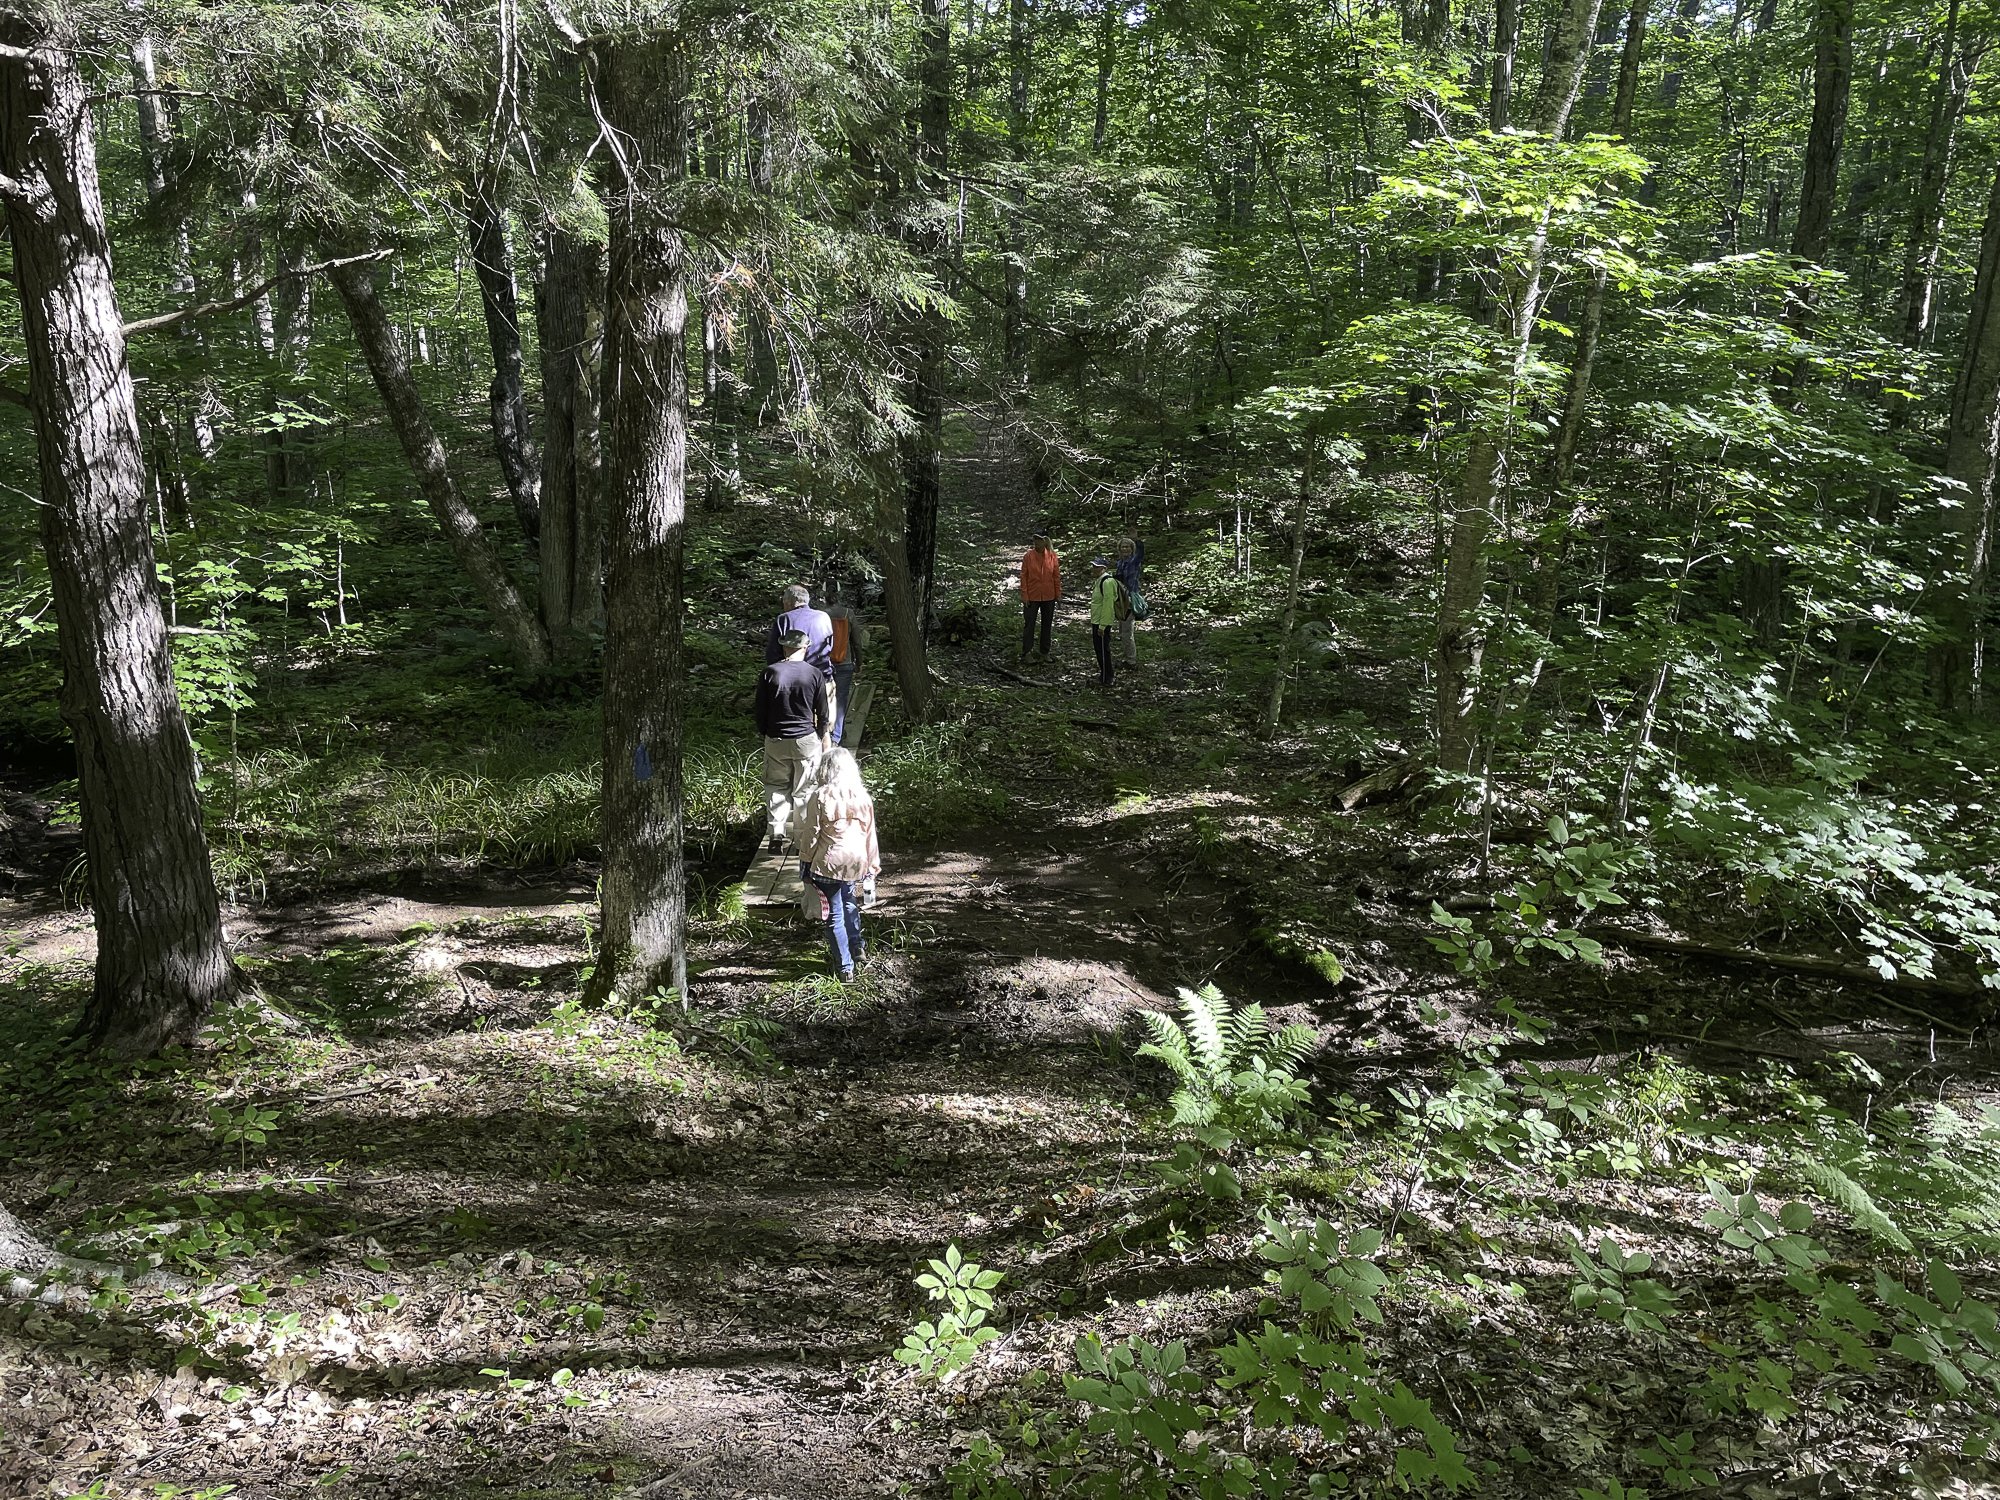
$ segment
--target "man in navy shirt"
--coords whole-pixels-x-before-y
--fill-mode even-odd
[[[781,849],[795,805],[811,783],[832,724],[824,682],[807,660],[808,639],[802,631],[788,631],[779,641],[783,655],[760,674],[755,701],[755,718],[764,745],[763,775],[767,796],[770,848]]]
[[[786,586],[781,597],[784,611],[773,620],[767,633],[766,664],[776,663],[784,657],[783,641],[788,632],[796,631],[806,635],[807,643],[803,659],[821,674],[831,715],[834,698],[835,684],[832,656],[833,630],[832,620],[826,612],[811,607],[810,591],[800,584]]]

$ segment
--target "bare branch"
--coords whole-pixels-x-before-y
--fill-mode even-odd
[[[386,248],[362,255],[337,258],[311,265],[285,270],[266,279],[244,293],[229,299],[199,304],[173,312],[130,322],[124,325],[123,332],[127,337],[173,327],[192,319],[235,310],[250,305],[282,282],[322,273],[343,267],[380,261],[390,257],[394,253]]]

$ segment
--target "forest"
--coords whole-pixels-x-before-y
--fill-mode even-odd
[[[2000,590],[2000,11],[1969,0],[0,0],[0,847],[0,1495],[49,1500],[1334,1497],[1972,1497],[2000,1492]]]

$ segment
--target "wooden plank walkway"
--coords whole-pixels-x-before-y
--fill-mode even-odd
[[[743,880],[745,905],[750,906],[789,906],[799,909],[803,882],[798,872],[797,855],[791,852],[774,852],[769,849],[769,823],[761,830],[756,848]],[[860,744],[875,694],[875,683],[863,681],[855,686],[844,726],[843,747],[855,751]]]
[[[858,753],[867,719],[875,694],[875,684],[871,682],[862,682],[856,684],[850,699],[849,708],[843,728],[842,747]]]
[[[747,906],[799,906],[801,887],[797,855],[789,851],[773,852],[768,849],[768,830],[760,836],[759,845],[744,879],[744,897]]]

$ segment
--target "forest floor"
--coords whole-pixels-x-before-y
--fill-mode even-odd
[[[1255,1214],[1192,1218],[1152,1170],[1172,1149],[1161,1073],[1133,1056],[1134,1017],[1207,980],[1315,1028],[1318,1080],[1348,1120],[1260,1162],[1266,1190],[1404,1228],[1406,1256],[1438,1274],[1377,1339],[1378,1358],[1438,1403],[1497,1495],[1567,1495],[1690,1377],[1604,1325],[1569,1327],[1568,1225],[1613,1226],[1724,1305],[1744,1300],[1695,1243],[1708,1200],[1698,1172],[1585,1174],[1525,1191],[1519,1163],[1489,1163],[1505,1190],[1474,1191],[1361,1139],[1400,1085],[1440,1077],[1488,1005],[1433,950],[1426,901],[1467,881],[1462,852],[1428,852],[1401,812],[1334,813],[1330,792],[1348,773],[1301,736],[1250,749],[1245,724],[1264,658],[1186,624],[1143,630],[1144,665],[1101,694],[1076,606],[1065,609],[1057,664],[1022,667],[1004,578],[1027,529],[1016,475],[976,450],[954,478],[962,551],[946,560],[949,584],[995,624],[939,659],[985,811],[886,848],[871,967],[849,988],[830,983],[816,933],[790,914],[713,903],[700,924],[693,1003],[593,1013],[574,1000],[591,941],[589,867],[515,877],[489,870],[232,909],[244,962],[276,1009],[228,1017],[201,1051],[112,1076],[58,1056],[52,1041],[88,986],[88,920],[31,882],[0,910],[4,1199],[43,1232],[107,1257],[154,1256],[201,1288],[59,1293],[0,1305],[0,1491],[10,1495],[452,1496],[845,1497],[928,1491],[1029,1370],[1059,1370],[1082,1331],[1216,1341],[1258,1314]],[[1666,1162],[1674,1127],[1761,1110],[1739,1087],[1772,1060],[1856,1056],[1891,1078],[1882,1097],[1934,1090],[1975,1105],[1993,1069],[1988,1046],[1805,981],[1687,970],[1615,957],[1608,968],[1523,974],[1508,993],[1557,1023],[1531,1053],[1623,1075],[1634,1147]],[[1809,1413],[1781,1429],[1743,1414],[1703,1439],[1734,1468],[1733,1494],[1974,1494],[1983,1466],[1956,1456],[1965,1425],[1901,1382],[1847,1415]],[[999,1341],[940,1395],[888,1355],[924,1311],[913,1277],[949,1244],[1002,1273]],[[1396,665],[1354,651],[1313,711],[1393,694]],[[1715,1124],[1704,1150],[1750,1170],[1768,1154],[1747,1123],[1740,1137]],[[711,875],[749,857],[748,829],[715,851]],[[1385,1493],[1395,1480],[1363,1465],[1355,1487]]]

